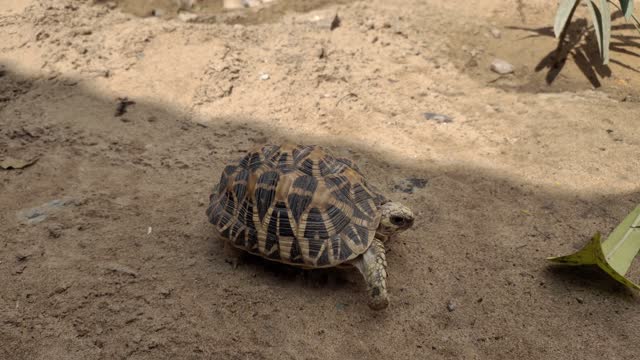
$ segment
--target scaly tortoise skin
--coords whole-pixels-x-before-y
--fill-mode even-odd
[[[217,185],[210,197],[210,204],[206,212],[210,222],[215,225],[220,237],[225,240],[226,253],[234,258],[234,265],[243,250],[270,260],[306,268],[319,268],[351,264],[360,270],[368,284],[370,298],[369,306],[374,309],[387,308],[388,298],[386,287],[386,262],[383,242],[395,234],[405,230],[413,225],[413,213],[406,207],[388,200],[369,184],[355,164],[350,159],[334,157],[328,150],[318,146],[285,144],[281,145],[266,145],[250,151],[239,163],[226,166]]]

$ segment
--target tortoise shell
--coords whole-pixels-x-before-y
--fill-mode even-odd
[[[355,164],[347,158],[335,158],[328,150],[321,147],[285,144],[280,146],[268,145],[250,151],[239,163],[225,167],[218,184],[214,189],[206,212],[209,219],[222,237],[238,248],[274,261],[306,267],[324,267],[335,266],[355,258],[367,250],[371,244],[380,220],[379,206],[387,200],[368,184]]]

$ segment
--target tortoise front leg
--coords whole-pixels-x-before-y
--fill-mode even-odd
[[[242,259],[244,255],[243,251],[231,245],[230,241],[225,239],[224,242],[224,247],[223,252],[224,250],[225,261],[231,265],[233,269],[236,269],[241,262],[242,264]]]
[[[357,267],[364,277],[367,284],[370,299],[368,304],[371,309],[376,310],[380,310],[384,309],[388,306],[389,302],[386,284],[387,273],[386,270],[387,265],[385,255],[385,249],[383,244],[379,239],[374,239],[372,244],[367,251],[353,261],[352,264]]]

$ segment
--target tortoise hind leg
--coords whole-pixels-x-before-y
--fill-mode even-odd
[[[243,251],[233,246],[228,240],[224,240],[224,250],[223,248],[225,258],[225,262],[226,262],[232,265],[233,269],[236,269],[241,262],[244,255]]]
[[[366,281],[369,294],[369,307],[374,310],[380,310],[384,309],[388,306],[389,302],[386,284],[387,273],[386,270],[387,265],[386,261],[384,245],[380,240],[375,239],[367,251],[351,263],[360,270]]]

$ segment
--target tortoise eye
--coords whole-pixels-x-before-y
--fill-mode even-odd
[[[405,223],[405,219],[401,217],[397,216],[393,216],[390,218],[390,222],[394,225],[399,226],[403,226]]]

